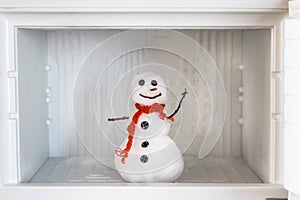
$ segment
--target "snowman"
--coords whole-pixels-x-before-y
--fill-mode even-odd
[[[128,133],[128,137],[115,152],[115,159],[114,163],[116,169],[122,177],[124,179],[129,182],[171,182],[176,180],[181,174],[184,168],[184,163],[182,155],[175,143],[168,135],[170,131],[170,122],[174,121],[173,117],[178,111],[183,99],[187,93],[186,91],[182,94],[183,96],[177,108],[173,114],[168,116],[164,113],[164,109],[167,98],[167,90],[163,79],[155,73],[148,72],[137,76],[132,80],[132,99],[135,103],[136,111],[131,117],[113,118],[107,119],[110,121],[125,119],[130,119],[130,122],[127,128]]]

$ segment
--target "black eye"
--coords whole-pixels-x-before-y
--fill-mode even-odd
[[[141,87],[142,86],[146,83],[145,82],[142,78],[141,81],[140,79],[138,83]]]
[[[158,84],[156,80],[152,80],[151,83],[152,86],[157,86],[157,84]]]

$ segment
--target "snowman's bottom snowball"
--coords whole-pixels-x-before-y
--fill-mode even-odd
[[[168,136],[158,136],[160,137],[146,138],[135,138],[133,141],[132,147],[124,164],[121,163],[121,159],[119,156],[115,156],[115,168],[126,181],[133,182],[171,182],[176,180],[180,176],[183,171],[184,163],[182,155],[175,142]],[[150,144],[143,148],[142,145],[146,141]],[[124,141],[121,146],[122,150],[126,145],[126,141]]]
[[[133,173],[123,172],[119,171],[119,173],[123,179],[129,182],[153,182],[151,183],[158,182],[172,182],[179,178],[179,177],[182,173],[184,169],[184,162],[182,157],[178,158],[175,162],[168,166],[159,170],[153,172],[139,173]]]

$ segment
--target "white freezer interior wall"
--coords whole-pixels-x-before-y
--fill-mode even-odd
[[[244,121],[243,125],[242,146],[243,157],[254,171],[261,178],[263,182],[269,182],[270,180],[271,165],[270,150],[270,120],[271,116],[270,109],[271,108],[270,101],[270,85],[271,69],[270,65],[271,43],[271,32],[268,30],[250,30],[244,32],[243,41],[243,62],[244,66],[243,79],[244,92],[243,115]]]
[[[18,57],[17,64],[18,72],[19,118],[19,176],[19,181],[23,182],[27,182],[32,176],[41,166],[47,159],[49,154],[48,126],[46,124],[48,113],[48,109],[46,101],[47,74],[45,67],[47,64],[47,37],[46,32],[42,31],[28,30],[19,30],[17,36],[17,43],[18,47],[17,52]]]
[[[73,107],[72,103],[73,93],[73,86],[75,82],[75,79],[83,61],[91,50],[98,44],[114,34],[121,32],[117,30],[93,31],[83,31],[69,30],[55,31],[47,31],[48,41],[48,65],[52,68],[48,75],[48,84],[51,89],[51,102],[49,105],[49,118],[51,118],[52,122],[49,128],[50,137],[49,138],[50,157],[63,157],[89,155],[78,138],[73,118]],[[88,142],[94,142],[93,147],[105,154],[107,150],[106,147],[106,140],[98,140],[94,139]],[[88,124],[90,132],[95,133],[95,137],[97,137],[96,130],[93,125]],[[89,122],[82,121],[81,125],[85,126]],[[84,109],[84,97],[82,97],[82,105]],[[84,93],[89,90],[86,87],[83,92]]]
[[[51,102],[49,105],[49,117],[53,120],[49,128],[50,136],[50,156],[55,157],[61,157],[87,155],[87,153],[78,139],[77,134],[74,128],[74,122],[72,116],[72,106],[71,102],[72,98],[73,84],[78,71],[83,60],[92,49],[98,44],[110,36],[121,31],[119,30],[55,30],[47,32],[48,38],[48,63],[51,68],[49,72],[48,84],[51,88]],[[242,61],[242,52],[243,30],[183,30],[182,32],[193,38],[202,45],[210,54],[212,58],[219,68],[224,80],[227,94],[227,116],[223,132],[216,146],[210,154],[210,156],[241,156],[242,152],[241,145],[241,125],[237,122],[242,113],[242,105],[238,100],[238,88],[241,83],[241,73],[238,68]],[[160,52],[156,54],[153,52],[147,52],[137,51],[119,60],[120,68],[119,73],[125,73],[127,69],[147,61],[148,57],[154,57],[159,62],[168,64],[191,79],[198,79],[193,74],[193,69],[189,68],[183,70],[185,64],[183,60]],[[205,133],[209,119],[210,109],[208,104],[205,112],[201,113],[200,131],[190,148],[184,153],[188,155],[197,155]],[[101,152],[108,157],[113,157],[113,151],[107,145],[107,141],[100,138],[95,134],[94,138],[87,141],[94,149],[94,151]],[[201,97],[198,101],[203,104],[209,100],[207,89],[204,84],[198,86],[194,83]],[[191,127],[185,126],[186,133],[178,136],[176,141],[179,146],[181,141],[191,140],[189,135]],[[102,124],[114,133],[117,128],[110,125]],[[89,132],[97,132],[93,125],[89,128]],[[111,90],[114,86],[112,82],[107,90]],[[174,130],[178,127],[175,119]],[[181,86],[177,93],[181,94]],[[112,134],[111,137],[119,137]],[[81,104],[84,106],[84,99]],[[178,104],[174,101],[174,105]],[[120,137],[119,141],[123,141]],[[168,37],[164,35],[161,37]]]

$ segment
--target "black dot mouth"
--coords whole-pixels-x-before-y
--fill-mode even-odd
[[[154,99],[161,96],[162,94],[160,92],[159,94],[152,97],[147,96],[140,94],[139,95],[144,98],[153,99]]]

